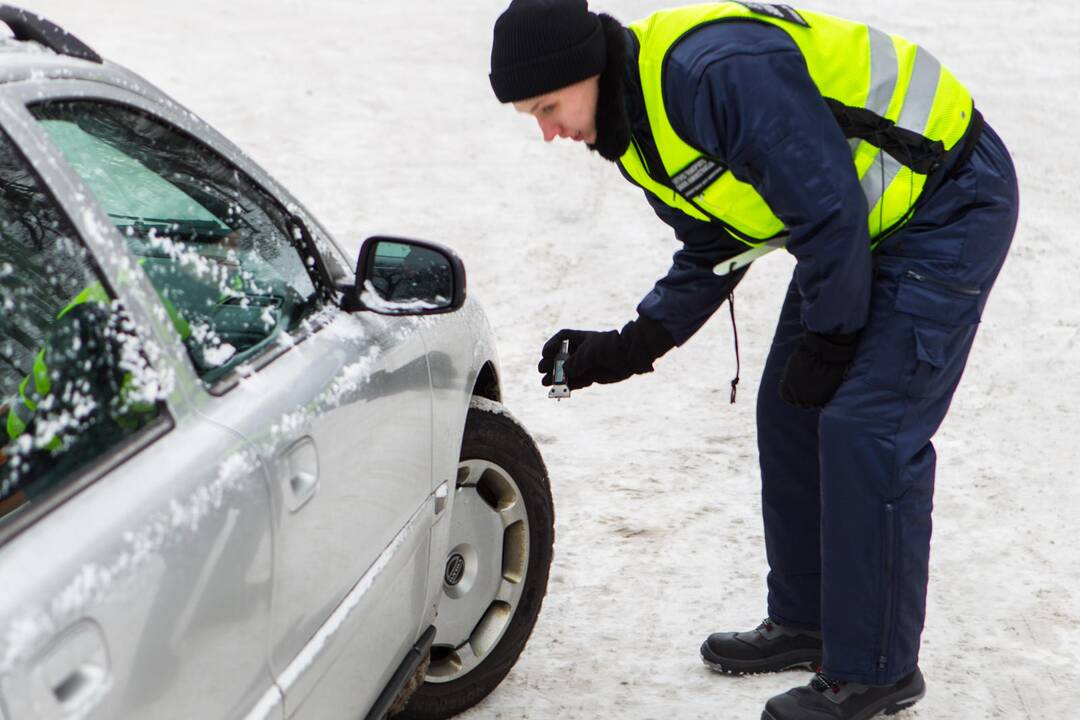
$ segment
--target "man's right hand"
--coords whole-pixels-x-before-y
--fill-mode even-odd
[[[580,389],[595,383],[605,384],[618,382],[633,375],[653,371],[653,361],[675,345],[670,335],[659,323],[642,316],[628,324],[620,331],[561,330],[548,340],[543,347],[538,371],[543,374],[542,385],[549,386],[553,384],[554,359],[564,340],[569,340],[569,356],[564,366],[567,384],[570,390]]]
[[[597,372],[600,371],[598,354],[608,354],[611,349],[607,347],[613,339],[617,340],[618,331],[594,331],[563,329],[550,338],[543,346],[538,371],[544,375],[541,381],[543,386],[550,386],[554,383],[553,374],[555,357],[560,350],[564,340],[569,340],[569,356],[564,365],[566,383],[570,390],[576,390],[590,385],[594,382],[615,382],[629,376],[631,372],[616,378],[613,374],[610,379],[600,379]],[[606,378],[611,373],[605,373]]]

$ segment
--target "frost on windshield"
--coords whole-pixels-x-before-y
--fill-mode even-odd
[[[9,140],[0,136],[0,308],[0,472],[0,522],[44,494],[60,486],[79,469],[102,456],[157,417],[159,400],[171,390],[171,379],[154,370],[160,350],[140,338],[130,317],[111,296],[84,247]]]
[[[251,360],[272,346],[292,344],[291,336],[319,306],[312,275],[316,262],[296,219],[216,152],[155,118],[125,107],[90,101],[67,101],[36,105],[31,110],[112,221],[157,292],[168,319],[183,342],[198,374],[210,385],[234,369],[243,375]]]

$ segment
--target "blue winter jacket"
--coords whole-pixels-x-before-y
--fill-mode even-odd
[[[752,185],[791,232],[786,248],[798,259],[795,274],[803,298],[802,319],[806,329],[820,333],[851,333],[863,328],[868,312],[872,272],[866,201],[853,166],[851,148],[813,81],[794,41],[782,30],[756,22],[732,21],[705,26],[680,41],[670,56],[663,80],[665,104],[674,129],[689,143],[723,161],[735,177]],[[672,267],[638,306],[639,313],[661,323],[680,345],[704,325],[745,273],[716,277],[711,267],[749,248],[719,226],[696,219],[667,206],[646,190],[646,195],[659,217],[671,226],[684,246],[674,254]],[[630,61],[627,94],[632,131],[639,142],[652,143],[635,64]]]

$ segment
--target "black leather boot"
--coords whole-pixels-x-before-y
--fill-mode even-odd
[[[746,632],[715,633],[709,636],[701,648],[702,659],[710,669],[727,674],[743,674],[773,672],[796,668],[816,669],[820,666],[822,655],[821,633],[786,628],[766,619],[756,629]]]
[[[892,685],[865,685],[834,681],[819,672],[808,685],[790,690],[769,700],[761,716],[761,720],[868,720],[879,715],[893,715],[913,705],[925,695],[925,682],[917,667],[911,674]]]

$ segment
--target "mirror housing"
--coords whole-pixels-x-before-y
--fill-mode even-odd
[[[345,289],[344,308],[350,312],[365,310],[388,315],[426,315],[452,312],[463,306],[466,296],[466,275],[463,262],[452,250],[439,244],[425,241],[387,236],[372,236],[365,240],[360,251],[353,285]]]

